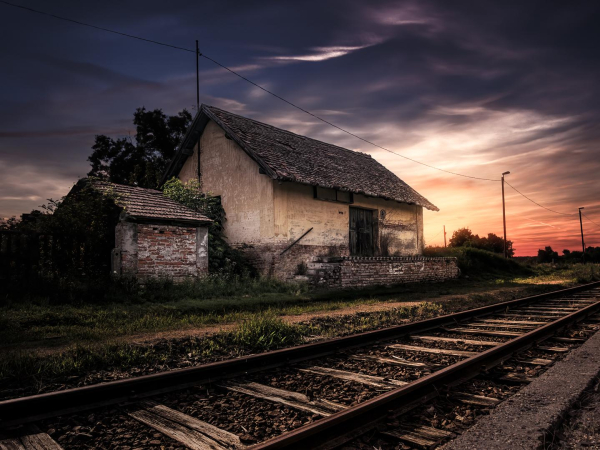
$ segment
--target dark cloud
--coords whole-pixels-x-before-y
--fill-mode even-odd
[[[142,6],[120,2],[84,3],[66,0],[57,5],[31,0],[26,5],[192,49],[197,38],[202,51],[292,101],[390,149],[448,170],[491,178],[510,169],[510,181],[521,191],[554,210],[571,212],[582,204],[600,224],[600,186],[597,175],[600,168],[600,88],[597,83],[600,73],[600,6],[593,2],[402,1],[238,2],[167,3],[149,0]],[[0,216],[13,215],[39,205],[39,199],[65,194],[75,178],[88,172],[86,160],[95,134],[122,136],[132,132],[131,116],[136,107],[162,108],[170,114],[195,105],[194,55],[0,6],[0,39],[7,44],[0,49],[3,66],[0,77]],[[299,112],[202,59],[201,68],[201,101],[343,146],[372,154],[439,206],[442,212],[426,215],[426,237],[433,238],[444,223],[450,231],[469,224],[478,233],[501,232],[499,183],[480,182],[443,174],[372,147]],[[508,225],[521,255],[544,245],[577,246],[577,224],[568,217],[551,214],[508,189]],[[593,237],[600,246],[600,228]]]

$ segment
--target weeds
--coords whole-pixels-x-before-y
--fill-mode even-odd
[[[275,349],[287,346],[296,345],[302,341],[302,336],[300,330],[297,326],[286,323],[272,313],[268,313],[263,316],[256,316],[249,320],[242,322],[237,329],[228,335],[231,342],[236,346],[252,352],[257,352]]]

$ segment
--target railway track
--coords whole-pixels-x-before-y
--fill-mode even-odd
[[[453,435],[447,429],[401,419],[411,410],[436,397],[451,395],[456,402],[488,409],[502,400],[496,396],[470,392],[462,387],[467,380],[484,379],[499,385],[515,386],[529,382],[531,378],[597,330],[600,320],[593,316],[600,311],[600,281],[586,285],[361,334],[196,367],[0,402],[0,449],[45,448],[146,447],[209,449],[317,449],[336,448],[368,433],[393,443],[419,448],[436,446]]]

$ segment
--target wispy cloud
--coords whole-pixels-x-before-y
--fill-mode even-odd
[[[353,46],[340,46],[320,47],[312,48],[311,53],[302,55],[280,56],[275,56],[264,58],[267,59],[281,61],[299,61],[318,62],[341,57],[353,52],[372,46],[373,44],[367,44],[369,45]]]

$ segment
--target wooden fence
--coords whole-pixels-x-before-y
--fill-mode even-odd
[[[92,273],[92,267],[106,265],[105,260],[96,261],[97,256],[88,250],[88,245],[85,239],[72,235],[57,235],[7,230],[0,230],[0,285],[8,287],[22,287],[44,280],[56,280],[60,278],[85,277],[86,273]]]

